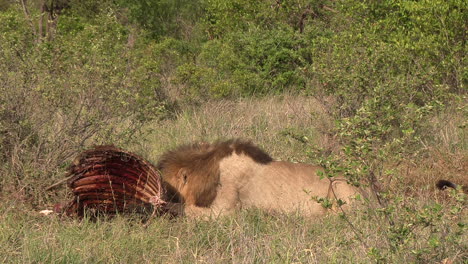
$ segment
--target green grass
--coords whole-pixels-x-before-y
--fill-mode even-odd
[[[419,163],[399,166],[401,178],[393,181],[390,187],[396,207],[389,213],[396,223],[392,227],[383,216],[376,216],[374,211],[363,208],[348,215],[350,221],[358,232],[358,236],[348,224],[335,214],[319,219],[308,219],[293,215],[270,214],[255,210],[243,211],[231,216],[209,221],[180,218],[154,218],[148,223],[144,223],[136,216],[118,216],[112,219],[84,220],[39,215],[39,210],[49,208],[56,202],[69,198],[65,186],[51,192],[45,192],[40,188],[34,189],[35,195],[44,198],[40,201],[35,201],[20,191],[0,198],[0,263],[371,263],[375,262],[400,263],[434,263],[446,260],[465,264],[468,260],[468,247],[466,199],[457,203],[454,196],[434,189],[433,184],[442,172],[456,179],[462,179],[466,161],[465,150],[459,146],[455,148],[440,148],[438,152],[428,149],[426,158]],[[338,144],[325,133],[332,125],[331,118],[327,116],[318,102],[310,98],[284,96],[259,99],[246,99],[235,102],[229,101],[215,101],[198,108],[187,108],[173,119],[161,121],[148,125],[136,144],[121,146],[144,156],[155,163],[163,152],[177,145],[198,140],[212,141],[221,138],[241,137],[251,139],[279,160],[310,161],[307,151],[314,147],[334,151],[339,150]],[[453,130],[433,134],[442,138],[445,145],[454,146],[450,141],[463,139],[463,131],[453,126]],[[34,186],[46,176],[28,178],[28,185]],[[442,122],[447,122],[446,118],[433,121],[432,129],[437,129]],[[427,226],[420,223],[418,219],[429,222]]]
[[[95,221],[60,218],[56,216],[42,217],[37,212],[25,211],[1,211],[0,255],[2,263],[197,263],[368,263],[374,261],[373,257],[368,255],[369,250],[356,238],[346,223],[336,216],[331,216],[321,219],[305,219],[299,216],[289,215],[272,215],[253,210],[241,212],[233,216],[210,221],[196,220],[183,218],[173,219],[162,218],[152,219],[149,224],[143,224],[137,217],[119,216],[113,219],[99,219]],[[430,252],[422,259],[439,260],[449,256],[461,263],[466,259],[466,233],[453,241],[449,241],[454,234],[448,233],[446,241],[438,246],[438,253]],[[386,243],[380,223],[370,222],[361,217],[355,217],[357,227],[366,232],[364,239],[371,247],[379,247]],[[415,253],[403,250],[386,256],[389,263],[408,263],[416,260]],[[416,232],[424,239],[411,241],[407,246],[415,251],[425,248],[427,242],[424,232]],[[445,223],[439,227],[443,229],[448,227],[456,229],[456,225]]]
[[[262,262],[289,263],[297,261],[313,263],[316,256],[327,257],[316,249],[316,236],[320,234],[321,224],[306,221],[302,218],[290,216],[281,216],[273,217],[260,212],[248,211],[235,216],[214,221],[199,221],[181,218],[172,220],[163,218],[153,219],[149,225],[142,225],[138,219],[129,217],[120,217],[110,220],[92,222],[85,220],[60,219],[55,216],[43,217],[33,213],[14,214],[8,213],[2,216],[1,252],[3,257],[2,262],[16,263],[21,262],[31,262],[94,263],[103,262],[132,263],[136,262],[187,263],[201,262],[214,263],[245,263]],[[335,238],[329,237],[330,247],[337,242]]]

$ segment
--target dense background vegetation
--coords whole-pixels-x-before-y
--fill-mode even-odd
[[[21,241],[28,234],[43,237],[34,230],[15,226],[15,211],[25,212],[47,206],[67,195],[65,191],[45,192],[45,188],[60,179],[74,156],[82,150],[95,144],[115,144],[138,152],[153,161],[168,147],[191,140],[210,140],[235,136],[252,138],[279,158],[312,161],[322,164],[330,175],[340,171],[357,184],[369,184],[379,191],[382,201],[375,213],[366,215],[370,221],[384,223],[370,242],[354,231],[365,255],[348,253],[359,258],[358,263],[372,260],[438,261],[451,257],[458,262],[466,261],[466,199],[460,195],[441,201],[428,189],[438,177],[453,179],[465,184],[468,159],[466,133],[468,111],[466,107],[468,2],[461,0],[410,1],[270,0],[138,0],[134,1],[56,0],[0,0],[0,188],[2,209],[0,215],[6,232],[0,238],[5,246],[0,253],[16,252],[17,260],[34,261],[69,260],[95,262],[95,255],[81,255],[75,252],[47,255],[44,250]],[[249,254],[243,261],[311,261],[308,257],[283,258],[285,242],[280,241],[276,250],[263,260]],[[178,260],[192,261],[205,259],[202,243],[200,255],[177,251]],[[216,234],[212,240],[219,250],[234,247]],[[315,261],[337,261],[346,254],[333,257],[331,249],[327,255],[315,255]],[[243,224],[255,227],[259,220],[271,221],[267,216],[259,214]],[[136,253],[112,260],[119,262],[147,258]],[[226,236],[243,241],[248,234],[234,232]],[[349,229],[375,230],[361,218],[364,224]],[[49,227],[61,235],[67,234],[67,229],[60,229],[52,223]],[[216,223],[216,230],[232,227],[233,219],[228,224]],[[84,230],[107,228],[84,223]],[[339,242],[337,247],[344,250],[349,247],[348,240]],[[242,261],[220,254],[218,260]],[[430,193],[424,198],[418,197],[422,188]],[[277,229],[272,227],[259,234],[267,235]],[[36,216],[18,221],[24,225]],[[183,233],[183,222],[175,228]],[[136,247],[145,250],[143,243]]]

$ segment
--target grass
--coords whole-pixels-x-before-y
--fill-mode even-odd
[[[181,219],[172,220],[166,219],[157,219],[146,227],[133,218],[121,217],[112,220],[95,222],[70,220],[61,220],[55,217],[45,218],[24,213],[21,217],[2,217],[2,262],[19,263],[41,262],[88,263],[110,262],[125,263],[143,262],[148,263],[228,263],[278,262],[287,263],[296,261],[309,262],[318,254],[317,250],[311,250],[314,235],[319,233],[317,224],[306,223],[303,219],[291,217],[271,217],[258,212],[245,212],[233,217],[210,222]]]
[[[157,218],[148,225],[144,225],[136,217],[120,216],[113,219],[93,221],[70,219],[61,219],[55,216],[44,217],[35,212],[28,212],[20,211],[2,211],[1,216],[0,254],[2,263],[184,263],[369,263],[374,259],[366,253],[370,251],[360,243],[345,223],[335,216],[312,220],[292,215],[272,215],[253,210],[241,212],[233,216],[211,221],[204,221],[181,218],[177,219]],[[455,253],[451,257],[461,262],[466,256],[466,233],[455,243],[447,243],[439,249],[446,252],[434,257],[437,259]],[[384,243],[382,234],[383,230],[379,230],[379,224],[361,220],[358,227],[367,233],[365,240],[374,247]],[[414,261],[415,257],[412,252],[400,251],[388,256],[388,262],[403,263]],[[422,248],[426,241],[422,240],[412,244],[414,250]]]
[[[329,137],[319,132],[332,128],[332,124],[329,118],[316,100],[310,97],[283,96],[260,99],[243,99],[235,102],[229,101],[220,101],[208,102],[200,108],[190,108],[178,114],[176,118],[153,124],[148,127],[148,135],[143,143],[134,150],[140,153],[145,153],[150,160],[156,160],[165,151],[178,145],[198,141],[211,141],[238,137],[250,139],[263,148],[275,158],[283,160],[304,161],[308,160],[307,151],[313,146],[325,148],[333,148],[334,144]]]
[[[348,215],[355,228],[362,232],[360,241],[348,224],[335,214],[321,219],[307,219],[294,215],[270,214],[256,210],[242,211],[235,215],[211,221],[205,221],[182,218],[173,219],[157,218],[144,225],[137,216],[118,216],[112,219],[99,219],[95,221],[60,218],[54,215],[42,216],[38,212],[68,195],[60,189],[55,196],[37,189],[38,195],[46,197],[42,203],[35,203],[19,192],[8,196],[2,195],[0,199],[0,262],[5,263],[364,263],[377,262],[400,263],[432,263],[446,261],[445,263],[468,263],[466,199],[459,204],[455,200],[462,194],[452,194],[435,190],[433,184],[442,175],[464,183],[467,163],[465,130],[454,125],[457,115],[450,116],[449,127],[441,125],[448,120],[446,114],[432,121],[428,129],[433,129],[434,145],[426,149],[419,162],[403,164],[396,168],[402,177],[388,186],[391,193],[401,200],[390,214],[397,221],[393,227],[382,217],[376,216],[374,211],[363,208]],[[141,155],[155,163],[163,152],[177,145],[199,140],[209,141],[234,137],[250,138],[277,159],[296,161],[311,161],[307,152],[314,148],[330,151],[339,151],[339,145],[327,132],[332,126],[332,120],[321,105],[311,97],[282,96],[259,99],[245,99],[237,101],[220,101],[210,102],[198,108],[187,108],[172,119],[156,122],[146,127],[138,142],[124,147]],[[405,226],[418,221],[407,217],[418,217],[429,222],[427,226],[421,225]],[[46,176],[31,177],[32,185]],[[415,214],[408,214],[407,210],[413,210]],[[396,240],[399,244],[393,247]]]

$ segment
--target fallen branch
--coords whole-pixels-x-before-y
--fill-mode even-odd
[[[65,183],[75,175],[71,175],[61,180],[54,184],[53,184],[45,189],[45,191],[48,191]]]

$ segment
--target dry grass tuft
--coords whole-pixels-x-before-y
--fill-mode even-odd
[[[161,153],[178,145],[196,141],[214,141],[219,139],[238,138],[245,138],[250,139],[270,153],[275,159],[303,161],[307,160],[306,150],[313,146],[328,149],[336,148],[336,144],[326,133],[318,133],[322,131],[328,131],[332,126],[332,121],[323,110],[319,102],[310,97],[286,96],[257,99],[253,98],[243,99],[236,101],[214,101],[197,108],[191,108],[178,114],[174,120],[168,120],[149,126],[150,134],[146,143],[141,147],[143,151],[148,152],[151,159],[156,160]]]

